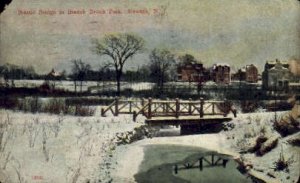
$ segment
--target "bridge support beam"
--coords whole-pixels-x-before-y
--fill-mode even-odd
[[[147,118],[150,119],[151,119],[152,115],[152,111],[151,113],[152,109],[151,110],[152,106],[152,98],[149,98],[148,101],[148,114]]]
[[[176,101],[175,106],[176,104],[175,109],[176,107],[175,112],[175,117],[178,118],[179,117],[180,105],[179,100],[177,97],[176,99],[175,103]]]
[[[189,98],[188,111],[189,115],[193,114],[192,113],[192,107],[191,102],[192,104],[192,100],[193,99]]]
[[[115,99],[115,111],[114,116],[118,116],[119,114],[119,106],[118,108],[119,104],[119,99],[117,96]]]
[[[204,115],[204,100],[202,97],[200,100],[200,113],[199,111],[200,115],[200,117],[201,119]]]

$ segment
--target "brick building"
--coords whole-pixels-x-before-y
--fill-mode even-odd
[[[258,70],[256,66],[252,64],[251,65],[247,65],[245,69],[246,74],[245,78],[246,82],[255,83],[259,82],[258,81]]]
[[[258,71],[257,67],[255,65],[251,64],[252,65],[247,65],[241,69],[239,69],[236,73],[232,74],[232,80],[243,81],[251,83],[257,83],[259,78]]]
[[[209,75],[209,74],[203,66],[203,64],[202,63],[190,62],[192,63],[187,63],[182,65],[177,68],[178,79],[179,81],[188,82],[204,82],[208,79]]]
[[[230,67],[228,64],[214,64],[212,68],[211,69],[211,78],[215,83],[220,84],[229,84],[231,82]]]

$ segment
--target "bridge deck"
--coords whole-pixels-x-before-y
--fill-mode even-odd
[[[150,119],[146,119],[146,121],[145,122],[150,125],[195,125],[200,124],[198,125],[214,124],[232,120],[232,117],[225,117],[221,115],[215,115],[213,116],[205,116],[201,118],[198,116],[181,116],[177,118],[173,117],[154,117]]]

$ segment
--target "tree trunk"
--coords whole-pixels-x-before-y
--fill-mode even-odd
[[[164,93],[164,88],[165,76],[164,72],[162,72],[161,77],[161,89],[160,87],[161,93]]]
[[[78,82],[74,81],[75,93],[77,93],[77,83]]]
[[[83,81],[81,79],[80,84],[80,91],[82,94],[82,85]]]
[[[14,87],[15,86],[14,81],[14,79],[11,79],[11,87]]]
[[[121,91],[121,87],[120,83],[121,79],[122,71],[117,71],[116,74],[117,88],[117,96],[120,96]]]

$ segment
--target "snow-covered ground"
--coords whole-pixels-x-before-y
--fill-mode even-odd
[[[253,165],[253,170],[257,171],[262,175],[269,175],[265,177],[271,178],[275,177],[277,181],[285,183],[291,182],[297,182],[300,175],[300,148],[293,146],[286,141],[292,137],[300,136],[300,132],[290,136],[285,137],[281,137],[278,133],[273,127],[273,123],[275,120],[275,112],[265,112],[263,113],[258,113],[242,114],[236,119],[231,122],[237,125],[231,131],[222,132],[226,137],[226,143],[231,144],[231,149],[236,152],[239,152],[244,150],[252,144],[256,140],[258,136],[262,135],[270,139],[275,137],[279,137],[277,146],[269,152],[262,156],[258,156],[253,153],[247,153],[241,156],[245,161]],[[290,172],[284,171],[275,171],[275,162],[279,160],[281,152],[286,160],[291,160],[288,168]],[[276,120],[280,119],[289,112],[276,112]]]
[[[99,113],[92,117],[84,117],[64,116],[44,114],[33,114],[0,110],[0,122],[1,126],[0,139],[2,139],[0,146],[0,182],[10,183],[8,182],[54,182],[58,183],[73,182],[97,182],[105,180],[108,172],[107,167],[110,162],[109,158],[114,150],[116,145],[113,141],[116,133],[131,131],[136,127],[140,126],[142,123],[133,123],[131,115],[123,115],[120,117],[100,117]]]
[[[152,144],[169,144],[190,146],[194,146],[216,151],[222,153],[231,155],[235,157],[241,157],[239,153],[252,141],[263,132],[267,136],[278,135],[272,126],[275,112],[260,112],[248,114],[239,114],[231,123],[236,124],[233,129],[214,134],[206,134],[183,136],[149,138],[125,145],[116,146],[116,134],[132,131],[135,128],[143,125],[143,117],[139,118],[139,122],[133,123],[131,115],[127,115],[100,117],[99,110],[99,106],[94,117],[87,117],[63,116],[58,115],[40,114],[34,114],[0,110],[0,138],[2,143],[0,145],[0,182],[63,182],[111,182],[134,182],[134,176],[138,171],[144,156],[144,146]],[[277,147],[260,158],[252,153],[248,153],[242,156],[243,160],[253,165],[255,171],[266,177],[269,174],[274,175],[277,179],[269,178],[272,180],[277,180],[281,182],[295,182],[299,176],[300,168],[299,147],[293,147],[287,143],[287,139],[291,137],[280,138]],[[283,150],[286,159],[291,159],[293,160],[289,167],[289,172],[276,172],[273,170],[274,162],[278,160],[279,156]],[[287,112],[276,112],[278,118]]]

